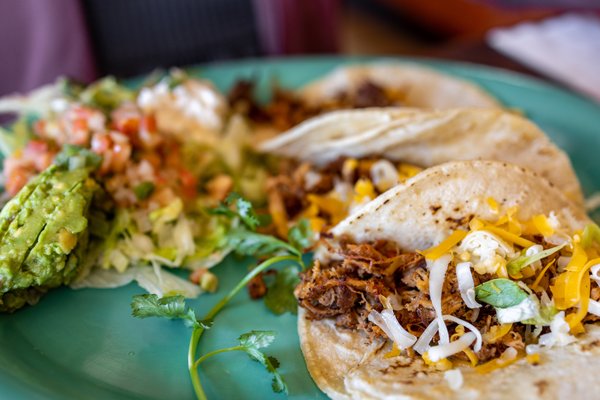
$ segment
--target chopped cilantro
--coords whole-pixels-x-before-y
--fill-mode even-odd
[[[295,288],[300,283],[299,272],[299,268],[296,266],[289,266],[277,272],[277,273],[271,283],[267,285],[267,292],[264,298],[265,305],[276,315],[280,315],[289,312],[293,314],[297,314],[297,301],[293,293]]]
[[[135,186],[133,190],[138,200],[142,200],[146,199],[153,193],[155,189],[155,185],[151,182],[149,181],[145,181]]]
[[[296,249],[301,252],[306,249],[312,246],[313,242],[313,233],[311,229],[309,219],[301,219],[289,230],[288,235],[288,242]]]

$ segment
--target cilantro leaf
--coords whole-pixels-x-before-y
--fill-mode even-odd
[[[267,291],[264,300],[265,304],[274,314],[279,315],[289,312],[293,314],[297,314],[297,301],[294,295],[294,289],[300,283],[299,270],[296,266],[289,266],[277,272],[277,273],[271,284],[267,284]]]
[[[562,244],[564,245],[559,245],[530,256],[522,255],[510,261],[507,265],[507,271],[512,275],[516,275],[524,268],[557,252],[561,250],[567,244]]]
[[[301,219],[289,230],[288,235],[288,242],[295,248],[301,252],[305,249],[309,248],[313,243],[313,233],[311,229],[309,219]]]
[[[527,293],[519,287],[517,283],[508,279],[503,278],[499,278],[488,281],[477,286],[475,288],[476,299],[497,308],[507,308],[519,304],[528,297]]]
[[[136,196],[139,200],[143,200],[147,198],[153,193],[155,189],[155,185],[152,182],[148,181],[144,181],[133,188],[133,190]]]
[[[168,296],[161,298],[154,294],[134,295],[131,305],[132,315],[138,318],[159,317],[171,319],[181,319],[189,326],[209,328],[205,323],[201,323],[197,321],[194,311],[186,305],[184,296],[179,295],[173,296]]]
[[[286,252],[299,257],[301,256],[301,252],[294,247],[287,243],[270,235],[266,235],[250,231],[246,229],[237,228],[230,231],[227,236],[228,244],[236,254],[258,257],[273,255],[280,252]]]
[[[277,369],[280,364],[278,360],[271,356],[267,356],[258,349],[266,347],[272,343],[276,335],[274,331],[252,331],[242,335],[239,338],[241,350],[246,352],[250,357],[252,359],[260,363],[265,367],[267,371],[273,375],[272,384],[272,388],[274,392],[282,392],[286,394],[288,393],[287,385],[280,374]]]
[[[252,347],[258,349],[266,347],[270,345],[274,340],[277,332],[271,331],[256,331],[254,330],[247,333],[240,335],[239,340],[241,346],[246,347]]]
[[[255,212],[251,202],[245,199],[235,192],[231,192],[227,197],[223,203],[209,211],[212,214],[225,216],[231,219],[238,217],[246,227],[252,231],[254,231],[260,224],[259,218]],[[231,210],[231,206],[235,206],[235,210]]]

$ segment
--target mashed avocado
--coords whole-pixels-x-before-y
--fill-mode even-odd
[[[43,294],[52,288],[71,282],[76,275],[83,254],[87,245],[88,212],[97,185],[90,175],[93,168],[83,165],[77,168],[69,169],[70,162],[51,166],[22,189],[0,212],[0,312],[11,312],[27,304],[35,304]]]

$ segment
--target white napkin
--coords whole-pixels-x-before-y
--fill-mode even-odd
[[[538,71],[564,83],[574,89],[595,99],[600,102],[600,18],[592,15],[580,14],[566,14],[539,22],[532,22],[522,23],[509,28],[499,28],[491,30],[487,36],[487,41],[490,46],[500,52],[521,62]]]

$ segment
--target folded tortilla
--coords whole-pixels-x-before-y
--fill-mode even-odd
[[[501,105],[480,87],[472,83],[417,64],[398,64],[375,63],[371,64],[340,67],[320,79],[309,84],[300,90],[299,95],[309,104],[317,106],[337,97],[341,93],[353,93],[367,81],[388,90],[396,90],[402,92],[403,104],[410,107],[435,108],[473,107],[490,108],[497,108]]]
[[[360,332],[336,328],[332,320],[310,321],[300,309],[298,330],[303,353],[310,373],[321,390],[334,399],[429,399],[433,398],[454,399],[532,399],[589,398],[595,389],[595,372],[600,366],[600,327],[587,327],[587,333],[575,343],[565,347],[541,350],[541,364],[534,366],[522,359],[507,367],[482,375],[470,367],[460,367],[464,381],[461,389],[452,389],[444,378],[444,373],[427,366],[419,357],[383,357],[391,348],[389,343],[379,340],[371,341]],[[562,226],[572,232],[581,229],[590,222],[586,215],[566,198],[561,191],[536,174],[518,166],[490,161],[466,161],[448,163],[428,169],[383,194],[350,216],[330,231],[334,238],[344,237],[355,243],[382,240],[392,241],[405,250],[412,251],[436,245],[453,231],[464,226],[471,217],[493,220],[513,206],[518,206],[518,220],[527,220],[536,215],[554,213]],[[499,209],[496,215],[486,201],[491,197],[498,201]],[[327,250],[316,256],[325,262],[331,256]]]
[[[378,156],[423,167],[429,167],[450,161],[479,159],[504,161],[528,168],[547,179],[578,205],[583,205],[583,197],[580,185],[566,153],[561,150],[532,122],[518,115],[500,110],[471,108],[444,110],[431,110],[396,108],[369,108],[371,109],[337,111],[325,114],[308,120],[285,133],[260,145],[259,150],[309,162],[319,166],[324,166],[342,156],[357,158],[372,156]]]

